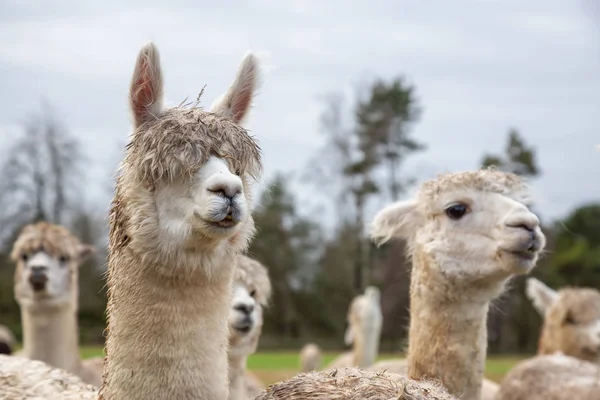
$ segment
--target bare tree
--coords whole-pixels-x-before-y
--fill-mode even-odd
[[[41,111],[30,114],[23,123],[24,131],[22,136],[16,139],[9,149],[4,162],[0,167],[0,243],[14,235],[15,231],[25,224],[36,221],[45,220],[57,223],[65,223],[67,211],[76,209],[80,185],[83,180],[81,167],[84,160],[77,139],[70,134],[63,123],[57,119],[49,104],[43,101]]]

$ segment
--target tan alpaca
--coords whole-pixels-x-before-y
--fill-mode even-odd
[[[359,367],[364,368],[372,364],[375,360],[378,354],[380,338],[382,326],[382,315],[380,303],[380,290],[374,286],[370,286],[365,289],[365,293],[354,298],[350,305],[347,316],[348,324],[344,339],[346,345],[352,344],[354,349],[350,352],[345,352],[332,361],[327,368]]]
[[[579,288],[569,287],[563,288],[556,292],[535,278],[528,278],[526,288],[526,293],[536,308],[544,318],[544,321],[539,341],[538,354],[552,354],[558,352],[587,361],[598,363],[600,359],[600,292],[593,288]]]
[[[121,166],[110,214],[106,359],[102,383],[98,396],[100,400],[139,400],[144,399],[227,400],[229,393],[227,358],[228,336],[228,319],[236,258],[246,247],[254,231],[250,185],[261,169],[261,154],[256,142],[239,124],[246,115],[255,91],[258,70],[257,59],[251,53],[245,57],[229,90],[208,112],[197,107],[181,106],[169,109],[162,109],[163,87],[158,51],[152,43],[142,47],[137,59],[130,90],[130,103],[133,115],[134,128]],[[88,385],[57,393],[61,396],[90,393]],[[11,366],[0,365],[6,376]],[[0,399],[3,391],[12,389],[0,386]],[[43,385],[50,386],[53,381],[43,381]],[[34,388],[24,394],[31,396]]]
[[[0,325],[0,354],[12,354],[14,345],[15,343],[15,339],[13,334],[11,330],[7,327],[3,325]]]
[[[486,319],[490,301],[502,293],[506,283],[512,276],[528,273],[535,266],[539,254],[545,245],[545,237],[539,228],[539,219],[527,208],[528,193],[527,186],[517,175],[488,169],[479,171],[446,174],[423,184],[414,200],[394,204],[383,209],[375,218],[372,228],[372,238],[381,244],[394,237],[406,238],[413,262],[411,281],[411,316],[409,333],[408,376],[415,379],[434,378],[440,379],[451,394],[465,400],[480,399],[487,342]],[[262,399],[283,398],[272,395],[276,389],[284,390],[286,384],[271,386],[271,395]]]
[[[555,291],[534,278],[528,278],[525,292],[544,319],[538,347],[538,356],[521,362],[506,375],[501,384],[497,399],[550,399],[555,400],[577,398],[600,398],[600,372],[597,365],[600,361],[600,292],[592,288],[580,288],[568,287]]]
[[[318,345],[314,343],[306,343],[301,349],[299,357],[300,367],[300,372],[306,372],[315,371],[319,369],[321,365],[323,357],[320,349]]]
[[[256,351],[262,330],[263,320],[263,309],[267,304],[271,295],[271,285],[266,267],[257,261],[240,254],[234,277],[233,295],[229,317],[229,329],[230,327],[228,356],[229,364],[229,381],[230,391],[229,400],[242,400],[253,399],[265,386],[246,369],[247,358]]]
[[[101,357],[89,360],[81,360],[79,354],[79,333],[77,317],[79,292],[78,285],[78,272],[80,264],[94,251],[93,246],[83,244],[64,227],[43,222],[25,226],[12,247],[11,258],[16,264],[14,294],[20,307],[23,332],[23,349],[18,354],[31,359],[42,361],[54,367],[60,368],[77,375],[85,382],[100,387],[102,371]]]
[[[384,360],[377,362],[366,368],[367,370],[375,372],[386,372],[406,376],[408,373],[408,363],[407,359],[390,359],[388,360]],[[481,400],[492,400],[495,398],[496,394],[499,389],[499,385],[495,382],[484,377],[482,384],[481,395]]]
[[[274,384],[270,386],[254,400],[406,400],[457,400],[457,398],[449,394],[445,388],[435,381],[416,381],[396,374],[376,373],[354,368],[343,368],[316,372],[302,373],[286,381]]]

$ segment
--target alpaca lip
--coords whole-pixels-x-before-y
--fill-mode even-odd
[[[515,256],[524,260],[532,260],[536,257],[537,253],[537,252],[533,247],[533,246],[528,249],[524,251],[507,251],[511,254]]]
[[[222,220],[214,223],[220,227],[222,227],[226,228],[231,227],[237,224],[238,223],[234,220],[232,215],[230,214],[229,214]]]
[[[219,221],[205,221],[207,222],[213,226],[221,228],[230,228],[236,225],[237,225],[238,221],[236,221],[233,217],[232,213],[230,211],[223,219]]]
[[[254,325],[249,321],[246,320],[241,323],[234,325],[234,328],[238,331],[242,333],[247,333],[252,329],[252,325]]]

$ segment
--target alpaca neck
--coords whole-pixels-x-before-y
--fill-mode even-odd
[[[229,356],[229,387],[230,389],[229,400],[247,400],[248,396],[246,388],[245,372],[246,368],[247,356]]]
[[[42,361],[52,366],[77,374],[80,361],[78,351],[78,332],[76,311],[72,304],[54,307],[26,306],[21,306],[21,316],[23,331],[23,353],[28,358]]]
[[[464,296],[452,293],[458,289],[447,286],[443,277],[436,276],[431,267],[431,261],[424,255],[414,254],[413,259],[414,264],[411,280],[411,298],[408,361],[408,376],[416,379],[427,377],[440,379],[449,392],[464,400],[480,400],[487,345],[487,334],[486,321],[489,304],[482,296]]]
[[[374,363],[377,356],[379,339],[374,332],[370,332],[366,329],[362,328],[362,331],[355,338],[353,349],[354,357],[354,365],[361,368],[367,367]]]
[[[183,260],[170,260],[168,264],[154,264],[141,256],[135,257],[131,251],[111,255],[108,279],[109,286],[107,355],[100,399],[105,400],[180,399],[185,400],[226,400],[228,396],[228,382],[227,355],[228,333],[227,316],[229,311],[234,260],[234,253],[205,254]],[[200,270],[207,265],[213,267],[217,273],[210,277],[198,272],[190,274],[189,268]],[[180,269],[179,274],[173,274],[173,269]],[[158,271],[171,271],[169,275]],[[196,260],[198,265],[188,265]]]

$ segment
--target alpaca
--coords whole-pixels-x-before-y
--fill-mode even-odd
[[[303,372],[308,372],[317,370],[320,368],[322,361],[322,354],[320,349],[318,345],[314,343],[308,343],[302,347],[299,358],[300,364],[300,370]]]
[[[496,398],[501,400],[506,399],[547,399],[558,400],[570,398],[600,398],[600,371],[597,366],[600,361],[600,291],[590,288],[563,288],[558,291],[553,290],[535,278],[528,278],[525,292],[544,319],[538,347],[538,355],[520,363],[507,374],[502,381]]]
[[[256,351],[262,330],[263,320],[263,309],[267,304],[271,294],[271,285],[266,267],[257,261],[240,254],[234,277],[233,297],[229,314],[229,329],[230,327],[228,356],[229,362],[229,374],[230,400],[244,400],[254,398],[265,386],[246,370],[247,357]]]
[[[13,334],[11,330],[7,327],[3,325],[0,325],[0,354],[12,354],[14,345],[15,343],[15,339]]]
[[[77,376],[59,368],[55,368],[41,361],[33,360],[19,356],[11,356],[0,354],[0,398],[4,400],[23,400],[27,399],[36,400],[97,400],[97,387],[84,382]]]
[[[82,378],[84,382],[99,386],[101,382],[102,370],[101,357],[81,361],[79,354],[79,336],[77,316],[78,308],[78,272],[80,264],[95,251],[94,246],[83,244],[71,233],[65,227],[44,222],[25,226],[15,241],[10,257],[16,264],[14,286],[15,298],[20,307],[23,330],[23,349],[18,354],[31,359],[42,361],[54,367],[61,368]]]
[[[324,399],[331,400],[422,400],[457,400],[457,398],[449,394],[446,389],[437,382],[431,381],[416,381],[396,374],[376,373],[354,368],[344,368],[325,371],[316,371],[300,374],[287,381],[274,384],[270,386],[254,400],[286,400],[290,399],[307,400],[319,400]]]
[[[351,303],[347,314],[348,325],[344,339],[346,345],[353,344],[353,351],[343,353],[331,362],[327,368],[359,367],[363,368],[372,364],[376,359],[378,352],[383,319],[380,304],[380,293],[379,289],[373,286],[368,286],[363,295],[356,296]]]
[[[526,286],[526,294],[532,301],[535,307],[544,318],[538,349],[538,354],[552,354],[558,352],[587,361],[595,363],[600,362],[600,293],[597,289],[589,288],[564,288],[558,291],[553,290],[535,278],[528,278]]]
[[[495,398],[497,400],[543,400],[600,399],[600,371],[598,365],[559,353],[537,356],[523,361],[509,371],[505,376],[501,383]]]
[[[195,106],[182,105],[169,109],[162,109],[163,87],[158,49],[151,43],[143,47],[138,55],[130,88],[130,98],[134,127],[120,171],[110,212],[109,255],[107,277],[108,292],[106,353],[101,387],[97,395],[99,400],[184,399],[226,400],[229,394],[227,357],[228,337],[228,317],[236,258],[247,246],[254,232],[254,225],[251,213],[251,184],[261,171],[261,152],[256,142],[240,124],[249,109],[257,83],[258,63],[255,55],[249,54],[243,59],[236,78],[224,96],[207,112]],[[90,391],[89,386],[75,385],[74,389],[62,391],[56,395],[81,395]],[[0,386],[0,399],[3,390],[11,390]]]
[[[422,185],[415,199],[390,205],[378,213],[373,222],[371,236],[379,245],[395,237],[406,239],[413,264],[411,278],[411,315],[409,331],[408,376],[413,379],[435,378],[440,379],[450,394],[465,400],[480,400],[487,343],[486,319],[490,301],[502,293],[508,280],[514,276],[528,273],[535,266],[546,241],[537,216],[528,209],[528,187],[517,175],[490,169],[476,171],[444,174]]]

